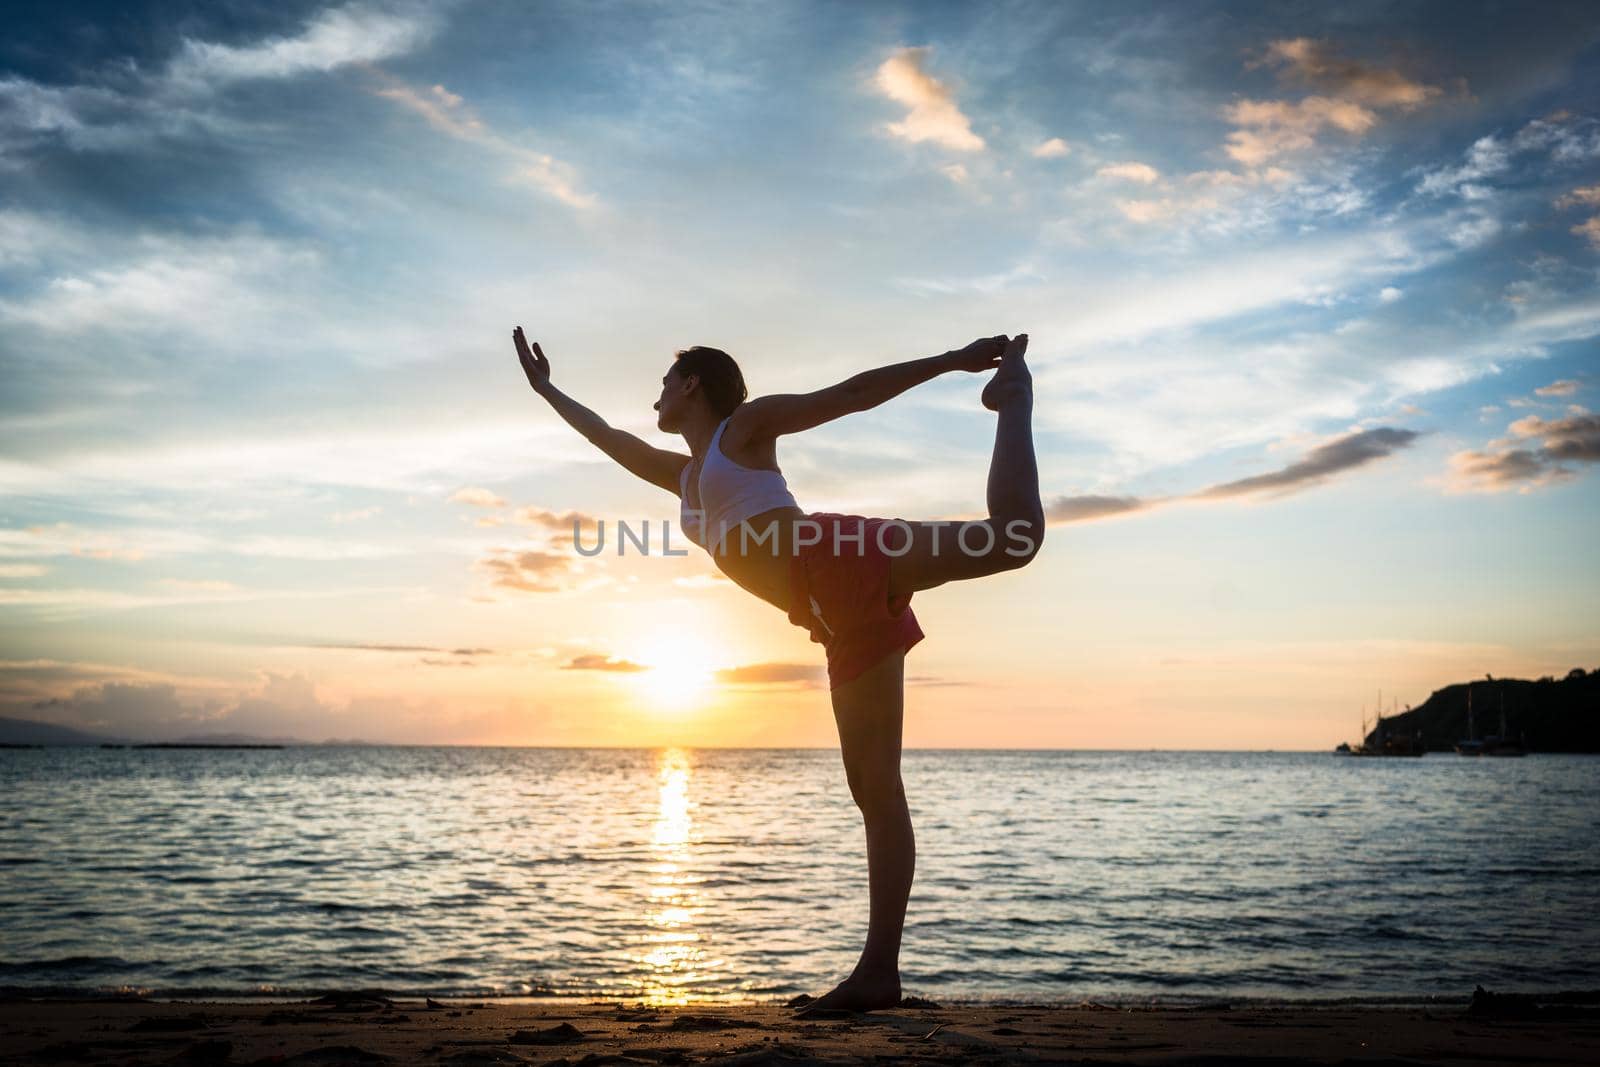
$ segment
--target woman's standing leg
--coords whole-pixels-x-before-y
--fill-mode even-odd
[[[906,908],[915,868],[915,839],[900,773],[903,713],[904,650],[896,650],[853,680],[831,691],[848,784],[864,821],[868,861],[870,908],[866,943],[854,972],[833,990],[807,1005],[805,1010],[840,1009],[860,1011],[895,1006],[901,997],[898,961]]]

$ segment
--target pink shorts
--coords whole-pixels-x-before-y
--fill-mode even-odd
[[[798,548],[790,560],[791,590],[790,622],[809,630],[812,641],[824,644],[831,690],[850,682],[894,650],[908,650],[925,636],[909,604],[912,594],[888,597],[890,554],[904,548],[911,531],[894,520],[818,511],[807,516],[822,529],[818,543]],[[801,525],[801,537],[810,538],[814,529]],[[885,525],[882,548],[878,543],[879,529]]]

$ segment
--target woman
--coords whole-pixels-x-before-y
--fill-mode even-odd
[[[657,429],[684,437],[690,454],[657,448],[609,424],[551,384],[549,363],[536,341],[530,349],[519,326],[513,340],[530,385],[575,429],[631,473],[680,496],[683,531],[711,554],[718,568],[738,585],[781,609],[826,649],[831,696],[849,788],[864,820],[868,854],[870,909],[865,947],[851,976],[803,1008],[863,1011],[896,1006],[901,998],[898,956],[915,859],[914,835],[900,775],[905,652],[924,636],[908,603],[914,592],[1023,566],[1037,553],[1045,528],[1031,431],[1032,385],[1024,358],[1028,336],[983,338],[959,350],[865,371],[823,390],[748,398],[741,371],[726,352],[699,346],[681,351],[662,379]],[[995,371],[980,400],[999,417],[987,486],[987,519],[968,522],[907,522],[800,509],[788,489],[774,457],[776,439],[879,404],[945,371]]]

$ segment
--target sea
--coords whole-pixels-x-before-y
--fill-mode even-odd
[[[836,750],[625,749],[312,746],[277,749],[36,748],[0,751],[0,993],[294,998],[353,988],[406,996],[611,998],[664,1004],[783,999],[826,991],[854,966],[867,923],[864,835]],[[1465,998],[1474,990],[1541,992],[1600,988],[1600,756],[1357,758],[1300,752],[910,750],[902,771],[917,834],[917,865],[901,960],[906,993],[955,1000],[1211,1003],[1233,999],[1391,1001]]]

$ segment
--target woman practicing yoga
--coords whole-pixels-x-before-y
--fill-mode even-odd
[[[834,711],[849,788],[864,820],[868,857],[870,908],[865,947],[851,976],[801,1010],[833,1009],[862,1011],[895,1006],[901,1000],[898,955],[915,861],[914,835],[900,774],[905,653],[924,636],[908,601],[916,591],[1023,566],[1037,554],[1045,529],[1031,429],[1032,384],[1024,359],[1028,336],[982,338],[959,350],[864,371],[830,387],[806,394],[777,394],[748,399],[742,373],[732,357],[718,349],[697,346],[679,352],[662,380],[657,427],[683,437],[691,454],[660,449],[609,424],[551,384],[549,362],[536,341],[530,348],[519,326],[512,336],[529,383],[571,426],[631,473],[680,496],[683,533],[710,552],[718,568],[740,586],[777,607],[824,646]],[[800,509],[776,464],[775,440],[877,405],[942,373],[996,371],[981,393],[982,404],[999,415],[987,484],[986,520],[917,522]]]

